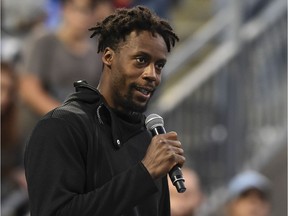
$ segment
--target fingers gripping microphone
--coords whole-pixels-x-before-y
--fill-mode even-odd
[[[156,114],[151,114],[146,118],[145,122],[146,128],[151,132],[153,136],[160,134],[165,134],[166,132],[164,126],[164,122],[162,117]],[[185,180],[183,177],[183,175],[180,167],[176,165],[169,171],[169,175],[171,180],[173,184],[176,188],[179,193],[183,193],[186,189],[185,185],[184,184]]]

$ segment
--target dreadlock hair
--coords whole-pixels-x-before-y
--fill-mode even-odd
[[[127,35],[129,35],[132,31],[136,30],[138,32],[146,30],[152,33],[153,37],[157,33],[162,36],[166,44],[168,52],[170,52],[171,46],[174,46],[176,41],[180,41],[179,40],[178,36],[174,33],[172,28],[168,22],[160,18],[153,13],[147,8],[143,6],[139,6],[129,9],[124,8],[116,9],[115,13],[105,18],[102,22],[98,22],[95,27],[89,29],[89,31],[94,31],[90,38],[92,38],[97,35],[99,36],[98,52],[103,52],[107,46],[115,50],[120,47],[118,46],[120,42],[125,41]]]

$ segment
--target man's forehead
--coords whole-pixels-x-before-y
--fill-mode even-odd
[[[166,53],[168,52],[166,44],[162,36],[157,33],[153,34],[153,33],[148,31],[144,31],[138,32],[134,31],[127,35],[127,36],[121,47],[126,47],[130,49],[137,49],[137,50],[141,49],[143,52],[151,50],[151,48],[154,52],[156,48],[158,51]]]

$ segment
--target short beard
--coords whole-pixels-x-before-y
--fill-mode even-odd
[[[124,108],[123,112],[128,112],[126,113],[132,112],[143,113],[146,111],[150,100],[143,106],[139,105],[133,101],[133,99],[132,92],[136,85],[135,84],[131,84],[129,88],[128,94],[124,96],[124,97],[120,95],[118,91],[116,91],[115,98],[114,98],[117,103],[118,104],[119,104]],[[151,97],[153,94],[152,92]]]

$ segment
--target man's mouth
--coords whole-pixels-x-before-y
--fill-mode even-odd
[[[146,96],[150,96],[151,94],[154,90],[153,88],[143,87],[142,87],[136,86],[138,87],[135,87],[137,91],[141,92],[142,94]]]

